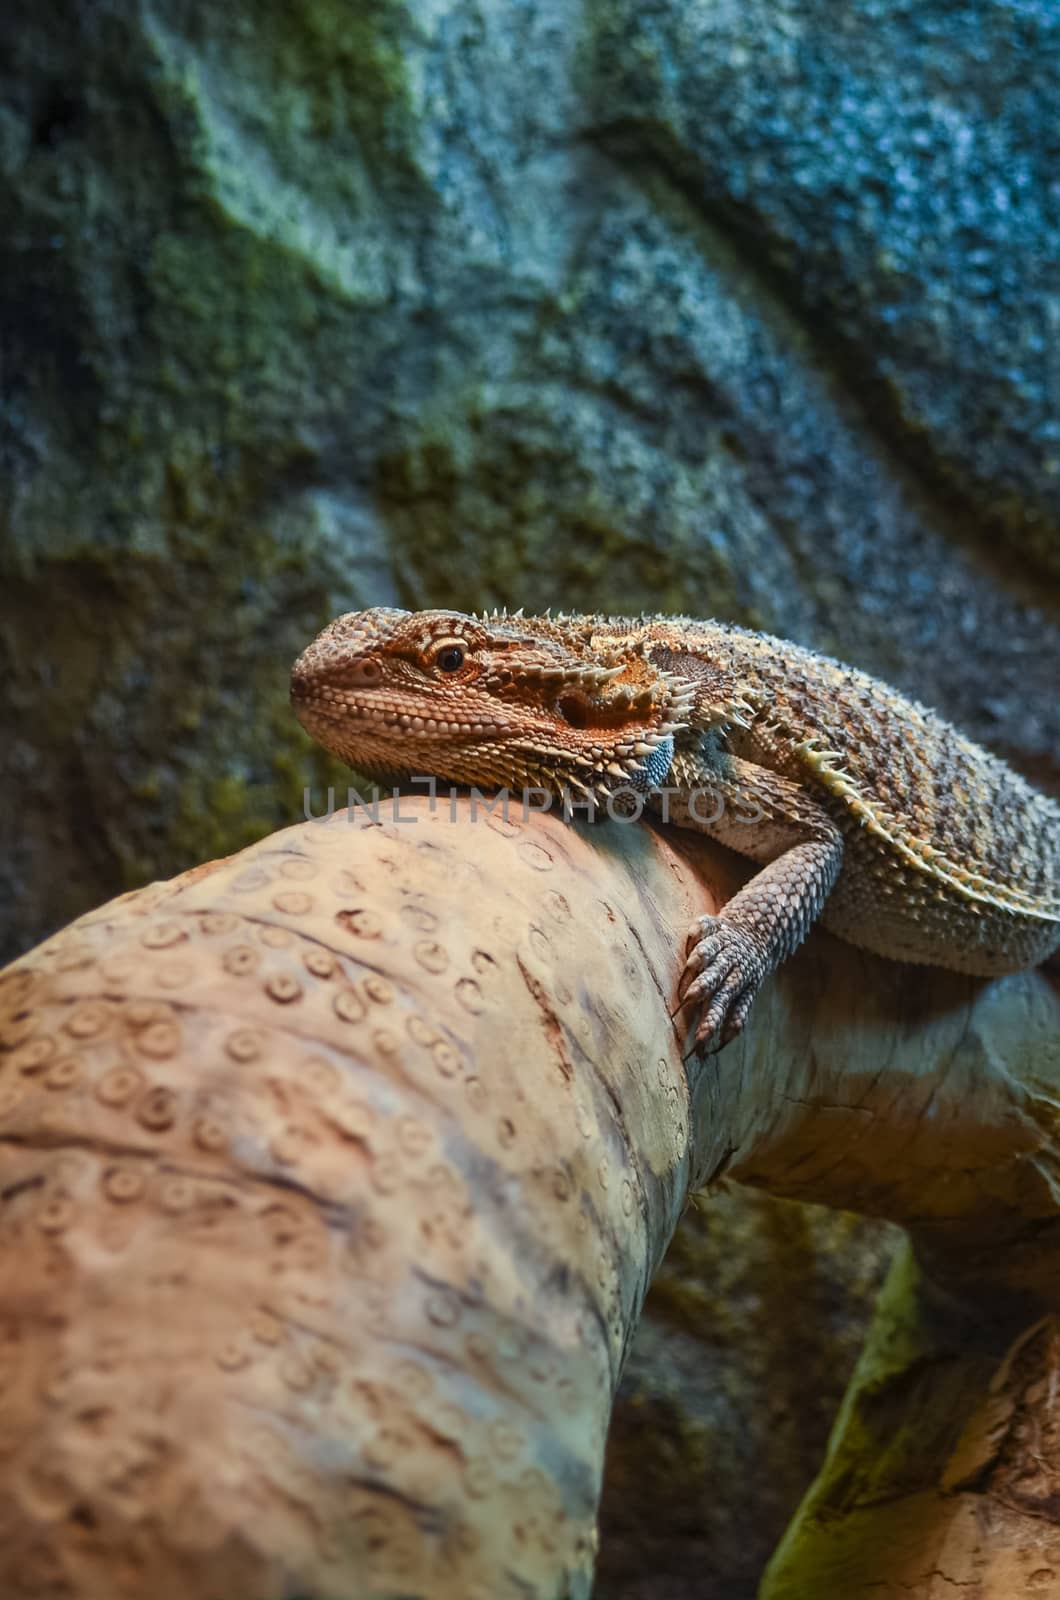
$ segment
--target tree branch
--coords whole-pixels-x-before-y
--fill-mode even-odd
[[[904,1221],[953,1291],[984,1274],[1037,1307],[1051,1285],[1057,998],[1038,974],[989,985],[877,963],[820,935],[768,986],[745,1039],[701,1067],[681,1063],[686,1038],[670,1021],[687,922],[733,890],[732,861],[698,841],[627,826],[580,828],[403,800],[407,824],[361,815],[293,828],[233,857],[103,906],[10,968],[0,987],[0,1249],[6,1386],[0,1417],[0,1580],[12,1600],[54,1581],[80,1600],[111,1599],[124,1580],[151,1596],[318,1597],[583,1597],[589,1594],[603,1448],[612,1395],[648,1284],[693,1185],[719,1175]]]

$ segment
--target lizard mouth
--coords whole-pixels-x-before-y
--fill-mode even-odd
[[[402,759],[404,745],[411,760],[428,758],[420,746],[442,741],[447,750],[499,733],[499,724],[426,710],[410,701],[408,710],[392,700],[375,706],[368,698],[331,685],[305,685],[292,681],[290,698],[293,711],[308,734],[343,759],[363,768],[370,757],[383,756],[389,767],[408,765]]]

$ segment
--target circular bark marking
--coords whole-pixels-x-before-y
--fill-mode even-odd
[[[183,1177],[166,1178],[159,1191],[159,1203],[163,1211],[170,1215],[180,1215],[188,1211],[194,1203],[196,1196],[196,1186],[191,1180]]]
[[[257,936],[262,944],[270,948],[285,948],[293,942],[293,935],[288,929],[268,925],[259,929]]]
[[[442,1161],[438,1163],[431,1168],[428,1174],[428,1182],[437,1189],[449,1188],[455,1192],[460,1192],[462,1188],[462,1181],[455,1167],[450,1163]]]
[[[562,924],[570,921],[572,913],[569,903],[562,893],[550,888],[542,897],[542,904],[554,920]]]
[[[455,1295],[445,1290],[437,1290],[428,1295],[424,1307],[427,1318],[433,1325],[443,1328],[452,1328],[460,1321],[461,1307]]]
[[[395,1379],[401,1390],[415,1401],[422,1401],[433,1391],[434,1381],[430,1373],[418,1363],[410,1360],[406,1360],[398,1363],[395,1369]]]
[[[284,877],[296,881],[306,881],[317,875],[319,870],[317,864],[305,858],[299,857],[290,857],[281,862],[279,870]]]
[[[364,990],[369,999],[377,1005],[387,1005],[393,1002],[395,995],[394,988],[387,979],[377,974],[372,973],[366,976],[363,983]]]
[[[128,1103],[141,1088],[143,1081],[141,1073],[134,1068],[118,1066],[111,1069],[102,1077],[96,1087],[96,1097],[104,1104],[112,1108],[118,1108]]]
[[[488,1093],[482,1081],[477,1077],[471,1077],[466,1080],[465,1091],[468,1102],[474,1111],[479,1112],[483,1111],[488,1103]]]
[[[236,893],[253,893],[267,886],[270,881],[270,874],[262,866],[255,866],[242,871],[232,880],[231,887]]]
[[[36,1222],[39,1229],[43,1232],[50,1234],[62,1233],[75,1221],[77,1209],[72,1198],[64,1193],[58,1193],[45,1199],[37,1213]]]
[[[298,1242],[303,1234],[303,1225],[301,1220],[291,1207],[283,1204],[274,1204],[266,1207],[261,1214],[261,1219],[266,1227],[271,1245],[278,1249],[284,1249]]]
[[[141,1053],[153,1059],[167,1059],[175,1055],[180,1047],[181,1039],[180,1029],[175,1022],[168,1020],[160,1020],[152,1023],[137,1035],[135,1042]]]
[[[232,913],[214,912],[203,913],[200,918],[199,925],[202,932],[209,936],[219,936],[233,932],[238,926],[238,920]]]
[[[519,1428],[506,1420],[500,1419],[491,1423],[487,1430],[487,1438],[492,1452],[497,1459],[505,1463],[514,1461],[525,1449],[525,1437]]]
[[[174,1123],[176,1116],[176,1096],[173,1091],[163,1086],[155,1086],[146,1092],[137,1107],[137,1120],[150,1131],[159,1132],[169,1129]]]
[[[418,902],[409,901],[402,906],[400,914],[402,918],[413,930],[426,934],[434,932],[438,925],[438,918],[436,914]]]
[[[258,1058],[262,1051],[262,1038],[254,1029],[241,1028],[234,1031],[225,1041],[225,1049],[230,1058],[240,1063],[248,1063]]]
[[[398,1143],[406,1154],[416,1158],[422,1157],[430,1148],[433,1143],[433,1132],[426,1124],[411,1116],[405,1115],[398,1119],[397,1130]]]
[[[456,1051],[444,1041],[440,1040],[432,1046],[431,1053],[436,1068],[443,1077],[450,1078],[456,1075],[460,1068],[460,1059]]]
[[[145,1186],[143,1175],[133,1167],[114,1166],[107,1169],[103,1176],[102,1187],[107,1198],[118,1204],[127,1204],[133,1202],[143,1194]]]
[[[450,959],[448,953],[441,944],[433,941],[419,941],[414,947],[413,955],[420,966],[430,973],[439,974],[447,969]]]
[[[480,1014],[485,1008],[485,1001],[478,983],[474,979],[464,978],[457,983],[455,989],[455,996],[459,1004],[468,1012],[473,1015]]]
[[[0,1025],[0,1048],[14,1049],[35,1033],[39,1025],[39,1019],[31,1013],[24,1013],[15,1012]]]
[[[349,1023],[362,1021],[366,1014],[366,1007],[358,994],[352,989],[344,989],[335,996],[333,1002],[333,1011],[340,1020]]]
[[[491,1492],[496,1482],[496,1470],[486,1458],[470,1458],[465,1463],[463,1475],[465,1490],[470,1498],[479,1499],[487,1497]]]
[[[518,847],[519,854],[524,863],[533,870],[539,872],[547,872],[553,870],[554,864],[552,855],[542,846],[534,841],[522,841]]]
[[[312,975],[323,980],[330,978],[335,972],[338,965],[336,958],[328,951],[321,949],[310,949],[303,954],[303,963],[307,971]]]
[[[410,1016],[406,1024],[406,1029],[413,1042],[428,1048],[437,1041],[437,1035],[421,1017],[415,1014]]]
[[[273,1001],[284,1005],[289,1004],[301,998],[303,993],[301,984],[290,973],[275,973],[269,977],[265,984],[265,992]]]
[[[306,1084],[317,1094],[326,1096],[334,1092],[339,1087],[340,1075],[334,1064],[322,1057],[311,1057],[303,1063],[301,1074]]]
[[[16,1048],[8,1063],[16,1072],[28,1076],[38,1072],[56,1053],[56,1042],[50,1035],[42,1035]]]
[[[210,1154],[221,1150],[227,1145],[228,1135],[224,1124],[215,1117],[207,1115],[197,1117],[193,1125],[193,1139],[198,1148]]]
[[[90,1001],[77,1007],[64,1023],[65,1030],[75,1038],[86,1039],[97,1036],[106,1030],[110,1020],[109,1008],[99,1002]]]
[[[486,812],[485,819],[487,824],[493,832],[504,838],[509,839],[517,837],[521,830],[520,825],[512,820],[511,816],[503,811],[491,811]]]
[[[378,914],[367,908],[339,911],[335,920],[342,928],[354,937],[362,939],[376,939],[381,936],[383,929],[382,921]]]
[[[0,975],[0,1015],[5,1017],[22,1010],[28,1002],[38,983],[37,975],[29,970],[16,970]]]
[[[186,940],[187,934],[184,928],[178,923],[170,921],[160,923],[145,931],[141,936],[140,943],[149,950],[165,949]]]
[[[261,956],[259,950],[247,945],[240,945],[234,947],[225,953],[222,962],[223,969],[233,976],[245,976],[254,972],[260,964]]]
[[[393,1156],[383,1156],[375,1160],[371,1168],[371,1182],[376,1191],[383,1196],[394,1194],[402,1185],[402,1174],[399,1162]]]
[[[51,1063],[46,1072],[43,1081],[46,1089],[53,1092],[63,1092],[74,1086],[80,1078],[81,1070],[78,1061],[73,1057],[65,1057]]]
[[[277,894],[273,897],[272,904],[275,909],[283,914],[297,917],[305,915],[312,911],[314,903],[313,897],[303,891],[289,890]]]
[[[248,1366],[250,1359],[249,1354],[238,1339],[232,1339],[221,1346],[216,1355],[216,1363],[223,1371],[237,1371]]]

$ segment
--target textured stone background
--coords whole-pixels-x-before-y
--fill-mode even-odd
[[[302,785],[325,777],[285,709],[287,663],[334,611],[376,602],[674,609],[731,617],[831,649],[918,692],[1048,786],[1060,785],[1060,10],[1044,0],[506,0],[257,0],[253,7],[186,0],[7,0],[0,22],[0,635],[5,714],[0,751],[0,935],[9,954],[114,891],[229,849],[300,814]],[[605,1525],[600,1595],[678,1600],[684,1573],[740,1600],[814,1464],[878,1261],[874,1234],[733,1199],[688,1229],[629,1373]],[[725,1261],[768,1279],[792,1249],[799,1282],[830,1286],[799,1304],[795,1338],[747,1301]],[[773,1362],[790,1410],[771,1427],[759,1380]],[[842,1270],[826,1263],[839,1231],[851,1251]],[[682,1261],[699,1321],[681,1309]]]

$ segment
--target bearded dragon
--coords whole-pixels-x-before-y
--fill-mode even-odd
[[[762,980],[797,948],[815,921],[844,939],[885,957],[987,976],[1012,972],[1044,961],[1060,944],[1060,806],[931,711],[857,669],[781,639],[720,622],[661,617],[542,616],[378,609],[339,616],[294,663],[291,692],[295,713],[316,741],[369,777],[393,779],[426,774],[458,784],[540,790],[601,801],[632,794],[679,825],[698,828],[760,865],[760,869],[719,911],[693,924],[680,990],[683,1003],[698,1008],[695,1048],[721,1047],[740,1032]]]

